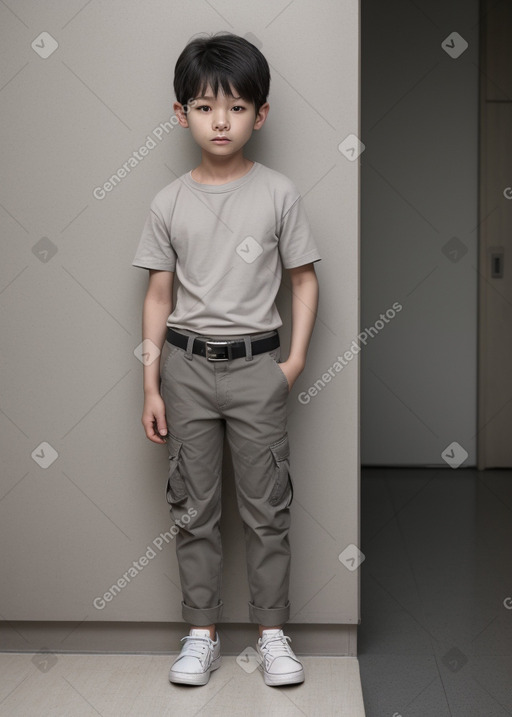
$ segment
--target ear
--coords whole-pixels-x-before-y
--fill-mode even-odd
[[[267,102],[260,107],[256,115],[255,122],[253,128],[255,130],[259,130],[263,125],[268,115],[269,109],[269,103]]]
[[[188,128],[189,126],[187,118],[187,113],[184,108],[182,104],[176,101],[173,105],[173,109],[178,119],[179,123],[182,127]]]

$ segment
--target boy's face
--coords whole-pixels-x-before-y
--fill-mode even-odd
[[[190,128],[193,138],[203,151],[215,156],[232,156],[240,151],[250,138],[253,131],[261,128],[268,114],[269,104],[265,103],[257,113],[253,104],[233,95],[226,95],[220,90],[218,96],[214,97],[211,87],[207,86],[204,96],[194,98],[195,102],[189,107],[189,111],[185,113],[180,103],[174,103],[174,110],[182,126]]]

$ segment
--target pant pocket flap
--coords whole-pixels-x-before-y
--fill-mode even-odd
[[[185,483],[180,472],[179,459],[182,446],[182,442],[169,432],[168,440],[169,458],[169,470],[166,490],[167,502],[170,504],[184,500],[187,496],[187,491]]]
[[[281,439],[270,446],[270,449],[274,457],[277,462],[285,460],[289,458],[290,454],[290,450],[289,443],[288,434],[284,434],[286,435]]]
[[[168,435],[168,439],[167,443],[169,451],[170,458],[178,459],[182,446],[182,442],[170,433]]]

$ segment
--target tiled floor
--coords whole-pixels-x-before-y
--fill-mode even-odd
[[[361,480],[362,515],[361,548],[366,560],[361,565],[361,623],[358,634],[358,650],[366,717],[504,717],[512,714],[512,474],[511,470],[365,468]]]
[[[176,656],[148,655],[49,655],[50,663],[42,656],[0,653],[0,716],[5,717],[116,717],[283,717],[364,717],[357,658],[302,657],[307,678],[303,684],[276,688],[266,686],[258,669],[250,673],[241,669],[234,657],[225,657],[220,668],[212,674],[207,685],[200,687],[170,684],[167,680],[167,672]]]

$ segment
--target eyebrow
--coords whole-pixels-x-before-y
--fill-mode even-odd
[[[217,99],[216,97],[208,96],[201,96],[194,99],[199,100],[204,100],[213,101]],[[243,99],[240,97],[231,97],[232,100],[238,100],[236,101]]]

